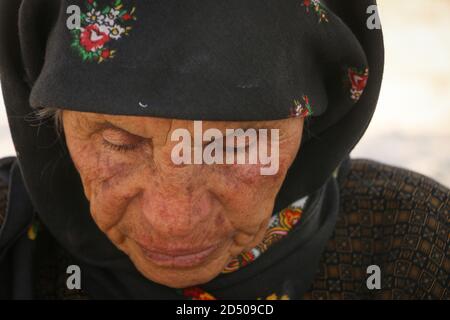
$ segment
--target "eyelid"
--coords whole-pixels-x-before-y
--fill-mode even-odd
[[[109,131],[124,135],[125,136],[137,139],[145,139],[144,137],[134,134],[126,130],[112,125],[108,125],[102,129],[102,133],[108,132]]]
[[[145,138],[138,136],[116,127],[110,127],[104,128],[101,132],[101,136],[103,141],[103,145],[117,151],[129,151],[135,149],[145,141]],[[107,133],[111,133],[112,135],[108,137]]]

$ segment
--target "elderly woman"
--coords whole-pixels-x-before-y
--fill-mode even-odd
[[[361,299],[448,298],[449,268],[448,245],[449,190],[428,178],[406,170],[367,160],[350,160],[349,153],[365,132],[376,106],[383,70],[383,45],[381,31],[377,24],[373,0],[336,1],[302,0],[153,1],[87,0],[76,6],[65,0],[14,0],[1,2],[1,81],[17,158],[2,159],[0,174],[0,298],[181,299]]]

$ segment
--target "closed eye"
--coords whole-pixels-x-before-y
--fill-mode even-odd
[[[125,152],[132,151],[136,149],[144,143],[146,139],[142,137],[135,135],[118,128],[107,128],[101,133],[103,146],[114,151],[121,152]]]

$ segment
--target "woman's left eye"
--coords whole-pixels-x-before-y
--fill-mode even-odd
[[[106,147],[112,150],[119,152],[126,152],[131,151],[137,149],[141,145],[144,140],[144,138],[133,135],[127,132],[121,130],[111,129],[106,129],[102,134],[102,144]]]

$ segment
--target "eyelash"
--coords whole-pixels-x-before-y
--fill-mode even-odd
[[[111,143],[104,139],[103,138],[102,144],[107,148],[111,149],[111,150],[124,153],[135,150],[139,145],[140,144],[120,145],[116,145]]]

